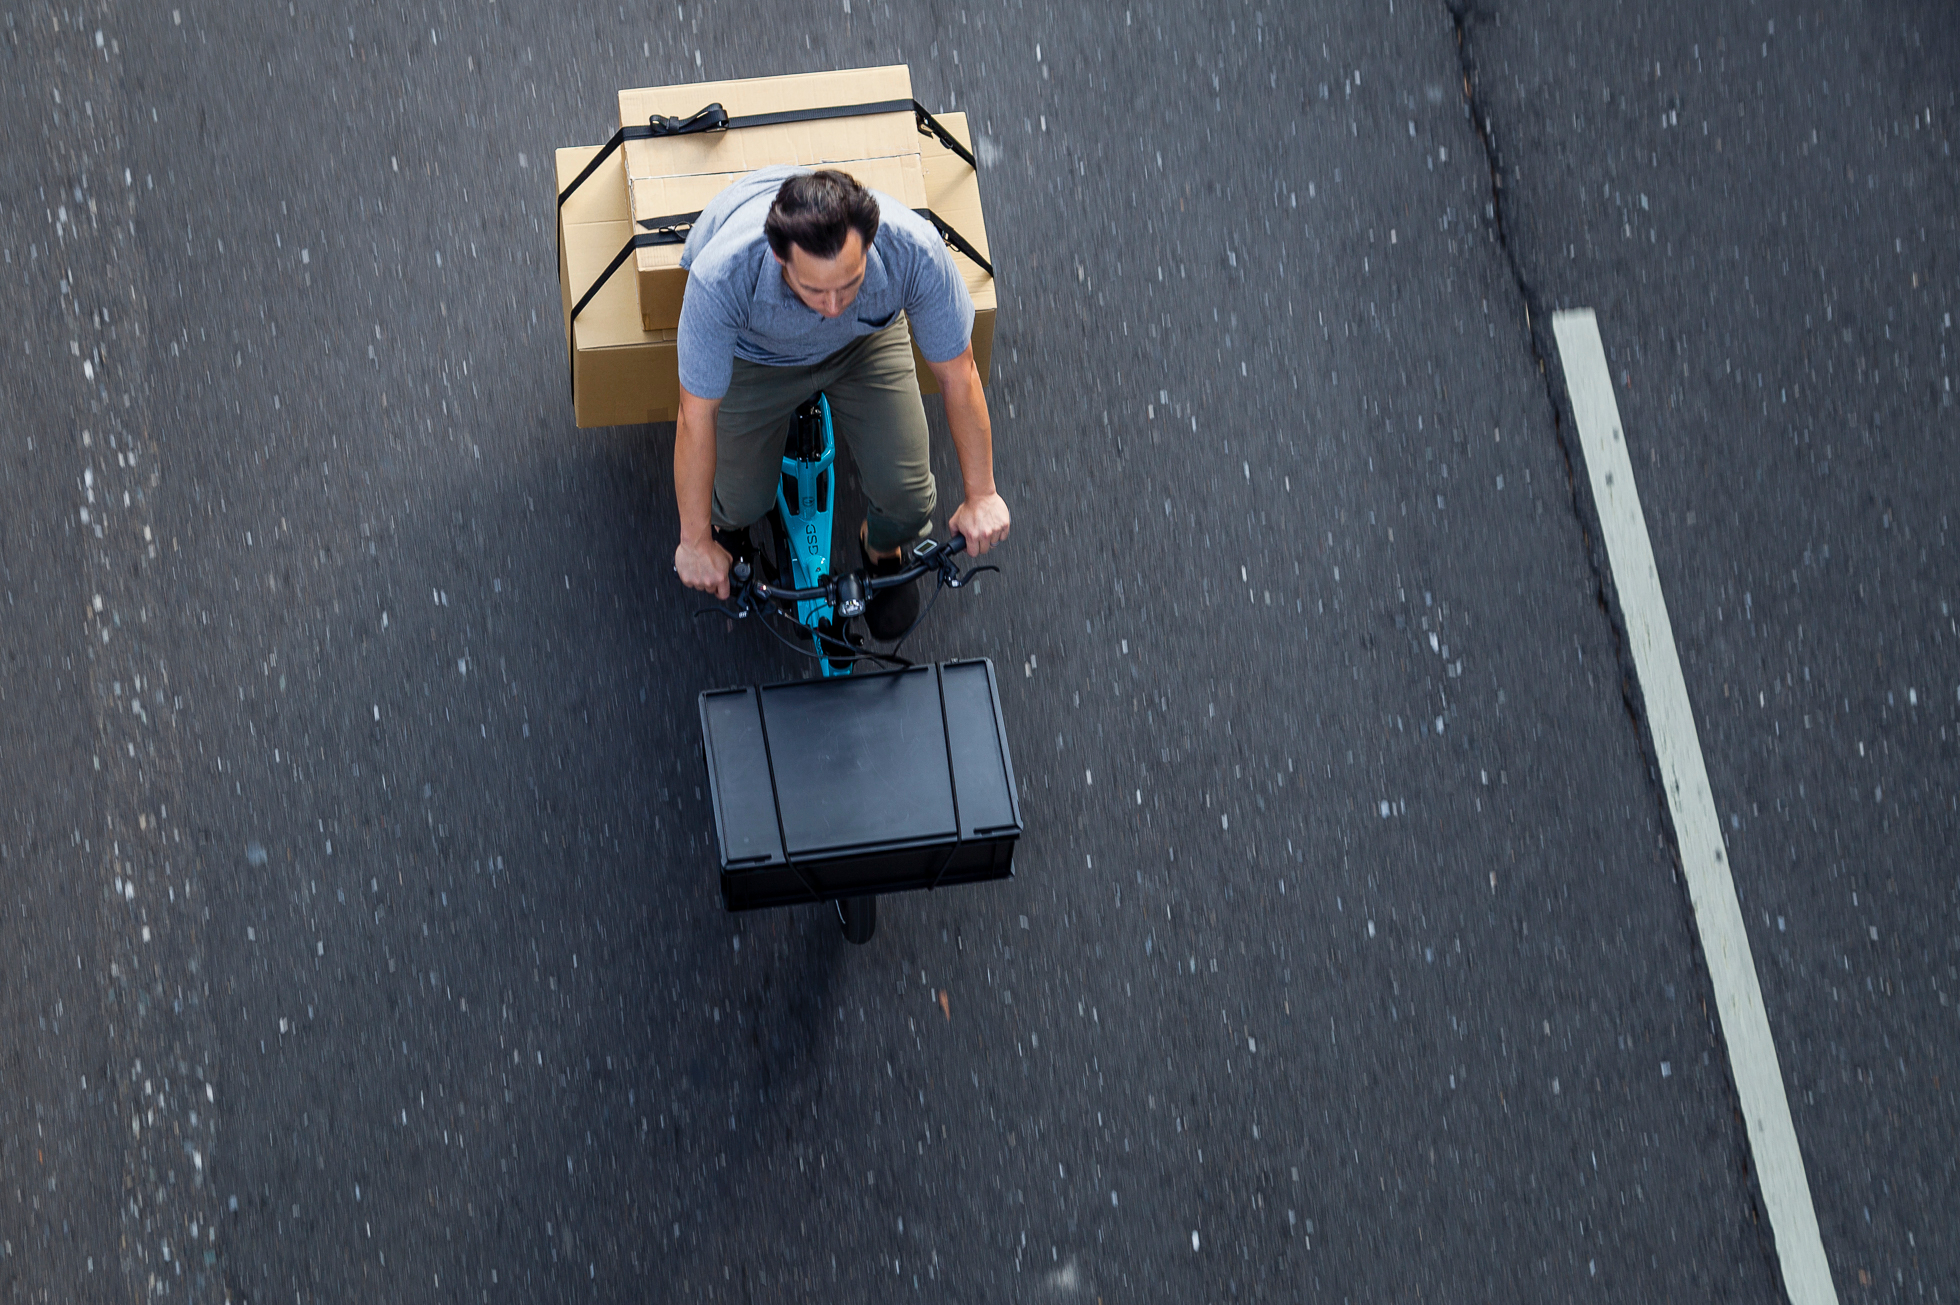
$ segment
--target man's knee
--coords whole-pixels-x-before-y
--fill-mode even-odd
[[[936,508],[936,481],[928,469],[917,481],[910,478],[883,494],[867,494],[872,500],[867,510],[866,543],[874,552],[885,553],[926,537],[931,531],[933,514]]]
[[[711,510],[712,523],[718,528],[726,530],[742,530],[762,519],[774,506],[778,475],[764,479],[752,476],[729,477],[726,481],[718,475]]]

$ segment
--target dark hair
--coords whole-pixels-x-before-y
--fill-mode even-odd
[[[845,244],[848,231],[857,230],[868,252],[879,230],[880,216],[876,199],[852,177],[836,170],[821,170],[788,178],[779,189],[765,221],[765,232],[771,248],[780,259],[789,260],[792,245],[819,259],[835,258]]]

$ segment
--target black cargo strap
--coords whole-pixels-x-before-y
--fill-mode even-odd
[[[931,134],[969,165],[977,169],[975,157],[928,111],[915,100],[905,99],[730,117],[719,103],[711,103],[687,119],[651,115],[647,125],[623,125],[557,198],[560,208],[608,157],[626,141],[868,115],[913,110],[920,134]]]
[[[724,129],[729,125],[730,120],[726,112],[719,103],[711,103],[687,119],[657,115],[649,116],[650,135],[657,137],[691,134]]]
[[[647,242],[653,244],[684,243],[691,231],[693,223],[701,216],[701,210],[693,212],[639,220],[637,224],[662,238]]]
[[[716,104],[710,104],[681,126],[673,119],[652,118],[656,135],[669,135],[712,130],[728,130],[899,112],[917,108],[916,102],[908,99],[864,103],[853,105],[816,107],[730,117]],[[721,120],[719,126],[693,125],[698,119],[718,114]]]
[[[974,156],[943,124],[915,100],[912,104],[921,134],[931,134],[968,165],[977,171],[977,162]]]
[[[625,140],[650,139],[654,134],[649,127],[633,126],[622,126],[612,136],[605,145],[588,163],[579,174],[558,196],[558,207],[562,208],[570,197]]]
[[[572,308],[567,323],[575,323],[583,310],[612,276],[633,254],[636,249],[658,245],[678,243],[669,232],[649,232],[634,234]]]
[[[947,244],[985,270],[991,278],[994,274],[994,269],[990,261],[985,257],[953,227],[928,208],[920,208],[913,211],[930,222],[937,230]]]
[[[701,216],[698,212],[640,220],[640,225],[653,228],[633,235],[573,307],[569,319],[575,322],[582,311],[599,291],[637,249],[685,243],[694,221]],[[929,208],[912,210],[932,224],[949,246],[970,259],[993,277],[993,265],[957,231]]]

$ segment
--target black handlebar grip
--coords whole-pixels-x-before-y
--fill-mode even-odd
[[[966,540],[962,534],[954,533],[942,548],[947,555],[958,555],[966,551]]]

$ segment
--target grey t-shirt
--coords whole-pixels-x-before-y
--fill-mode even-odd
[[[956,357],[968,347],[975,310],[963,280],[938,230],[894,197],[872,190],[880,209],[880,228],[867,257],[866,276],[852,307],[830,320],[804,305],[784,282],[763,230],[767,213],[784,179],[812,169],[778,165],[748,174],[717,195],[693,225],[680,262],[689,272],[677,338],[679,382],[691,395],[720,400],[728,389],[735,355],[765,366],[814,365],[857,338],[888,326],[900,311],[906,314],[913,340],[926,360],[942,363]]]

